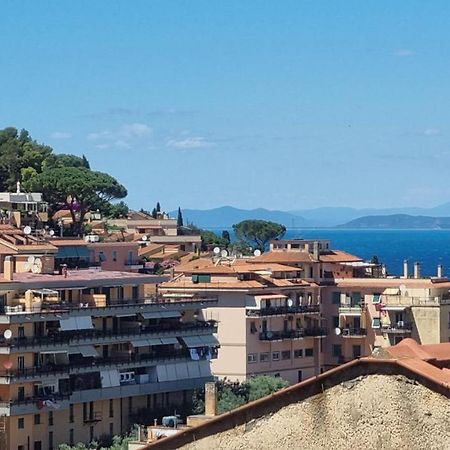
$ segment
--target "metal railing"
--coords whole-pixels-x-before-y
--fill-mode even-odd
[[[360,336],[365,336],[366,334],[366,329],[364,328],[347,328],[347,327],[342,329],[342,335],[343,337]]]
[[[315,337],[326,336],[328,333],[328,329],[321,327],[314,327],[312,328],[306,328],[295,330],[273,331],[264,331],[259,334],[259,339],[265,341],[295,339],[309,337]]]
[[[247,309],[246,313],[248,317],[249,316],[262,316],[283,315],[303,313],[320,313],[320,305],[298,305],[293,307],[285,306],[273,307],[269,307],[257,309]]]
[[[35,347],[39,347],[51,345],[67,345],[71,343],[77,344],[81,341],[112,338],[117,338],[117,341],[129,338],[136,338],[142,336],[163,335],[174,334],[178,332],[192,331],[195,332],[208,332],[213,333],[217,332],[217,325],[207,322],[185,323],[178,322],[148,326],[141,328],[137,327],[125,329],[111,330],[95,330],[97,329],[75,331],[59,332],[49,336],[21,337],[7,340],[3,337],[0,338],[0,346],[5,346],[17,348]]]
[[[408,322],[398,322],[393,324],[385,325],[381,325],[380,328],[382,332],[389,333],[407,333],[412,331],[412,323]]]

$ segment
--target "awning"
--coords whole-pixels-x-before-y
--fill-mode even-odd
[[[174,344],[178,344],[178,340],[174,337],[163,337],[159,339],[161,339],[161,343],[165,345]]]
[[[362,315],[362,311],[350,311],[350,310],[345,312],[341,312],[340,311],[339,316],[344,316],[355,317],[360,316]]]
[[[61,354],[66,353],[69,351],[65,350],[45,350],[38,352],[41,354]]]
[[[84,357],[98,357],[99,355],[93,345],[85,345],[81,346],[78,346],[79,351],[82,355]]]
[[[130,313],[126,314],[117,314],[114,316],[120,318],[127,317],[132,317],[136,316],[136,313]]]
[[[134,340],[130,341],[132,346],[135,348],[144,347],[151,345],[146,338],[141,340]]]
[[[100,371],[101,381],[102,387],[104,388],[109,387],[120,386],[120,375],[119,370],[107,370],[105,371]]]
[[[286,299],[287,297],[286,295],[280,294],[270,294],[266,295],[255,295],[254,298],[258,300],[269,300],[282,299]],[[293,270],[295,270],[294,267]]]
[[[35,290],[31,290],[31,292],[42,295],[58,295],[59,293],[59,292],[55,290],[45,289],[37,289]]]
[[[381,310],[384,311],[402,311],[406,310],[407,306],[400,306],[402,305],[393,306],[395,305],[389,306],[390,305],[381,307]]]
[[[219,342],[215,336],[211,335],[207,335],[203,336],[199,336],[201,340],[205,346],[219,346]]]
[[[91,316],[83,316],[81,317],[70,317],[66,319],[60,319],[60,326],[62,331],[69,331],[78,330],[93,329],[92,318]]]
[[[153,312],[146,312],[140,313],[144,320],[145,319],[151,319],[170,318],[174,318],[181,317],[181,315],[180,311],[155,311]]]
[[[84,258],[89,259],[89,251],[87,247],[88,246],[63,246],[65,247],[60,247],[58,248],[58,252],[56,253],[55,258],[59,259],[74,258]]]
[[[382,294],[385,295],[399,295],[400,291],[399,288],[388,288],[384,290]]]
[[[201,347],[205,345],[202,340],[199,336],[191,336],[187,337],[182,337],[183,342],[185,343],[188,348],[192,348]]]

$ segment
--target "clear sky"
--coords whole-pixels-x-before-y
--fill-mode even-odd
[[[247,208],[262,207],[287,210],[329,205],[364,207],[417,206],[436,205],[450,200],[450,1],[442,1],[301,1],[223,0],[187,1],[2,0],[0,26],[0,127],[11,126],[28,129],[34,138],[50,145],[58,152],[86,154],[93,168],[114,174],[129,189],[128,204],[151,209],[158,199],[166,211],[178,207],[201,209],[224,205]]]

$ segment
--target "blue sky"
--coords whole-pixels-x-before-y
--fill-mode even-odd
[[[449,201],[450,133],[450,1],[244,1],[83,1],[25,1],[3,0],[0,27],[0,127],[11,126],[28,129],[34,138],[50,145],[58,152],[85,154],[95,169],[111,173],[129,188],[128,204],[151,209],[158,200],[166,211],[180,207],[203,209],[227,204],[245,208],[297,209],[328,205],[361,207],[426,206]]]

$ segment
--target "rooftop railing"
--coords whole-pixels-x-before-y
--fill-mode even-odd
[[[399,333],[397,334],[410,333],[412,330],[412,326],[413,326],[411,322],[403,322],[401,321],[399,322],[386,325],[381,325],[381,327],[380,328],[382,332],[387,333]]]
[[[257,309],[247,309],[246,313],[248,317],[249,316],[262,316],[283,315],[303,313],[320,313],[320,305],[306,305],[286,306],[268,307]]]

